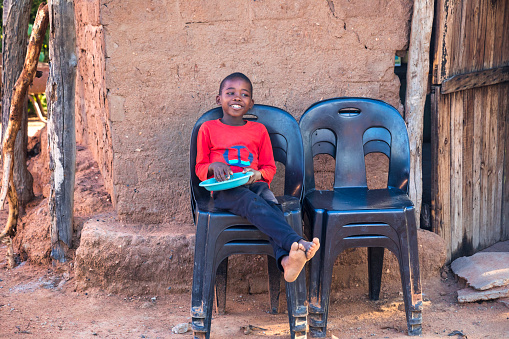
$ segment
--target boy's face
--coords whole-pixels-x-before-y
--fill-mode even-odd
[[[223,120],[227,122],[242,122],[242,117],[253,107],[254,103],[252,96],[252,89],[249,83],[240,78],[236,78],[225,81],[221,93],[215,98],[218,105],[222,106],[223,112]]]

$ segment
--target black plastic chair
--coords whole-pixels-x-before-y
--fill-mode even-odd
[[[310,277],[309,286],[309,334],[314,337],[325,337],[326,332],[330,290],[334,263],[339,254],[347,248],[368,247],[369,298],[378,301],[381,283],[384,247],[393,252],[398,259],[409,335],[418,335],[422,333],[421,322],[422,300],[419,267],[416,224],[413,205],[407,194],[408,190],[410,159],[408,136],[404,120],[395,108],[381,101],[363,98],[335,98],[315,103],[302,116],[299,123],[303,139],[305,156],[305,191],[303,201],[304,227],[321,240],[321,248],[309,264]],[[389,158],[389,170],[387,188],[371,190],[367,187],[365,155],[373,152],[381,152]],[[313,158],[319,154],[330,154],[335,160],[335,169],[333,190],[319,190],[315,189]]]
[[[282,275],[277,266],[272,247],[268,241],[268,237],[242,217],[215,208],[210,192],[198,186],[200,181],[195,173],[196,153],[196,141],[199,128],[205,121],[222,118],[222,109],[218,107],[203,114],[196,123],[192,131],[190,152],[191,192],[191,204],[195,224],[197,228],[194,262],[191,315],[194,334],[195,338],[209,338],[215,284],[217,312],[225,313],[228,256],[235,254],[263,254],[268,256],[269,290],[271,305],[271,313],[277,313],[279,305],[280,282]],[[302,235],[301,203],[304,167],[302,141],[297,121],[288,113],[280,109],[264,105],[254,105],[245,119],[260,122],[266,126],[271,140],[275,161],[285,164],[285,173],[284,196],[277,197],[287,221],[298,234]],[[286,284],[287,305],[292,338],[306,338],[307,316],[305,273],[301,273],[295,282]]]

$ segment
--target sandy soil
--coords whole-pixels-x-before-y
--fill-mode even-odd
[[[74,292],[72,265],[50,266],[36,266],[25,262],[13,269],[8,269],[4,258],[5,245],[0,248],[0,338],[34,337],[49,338],[191,338],[191,332],[173,335],[172,326],[189,322],[190,293],[163,296],[128,296],[82,293]],[[450,274],[448,278],[422,282],[425,299],[423,318],[423,338],[509,338],[509,308],[499,301],[458,304],[455,296],[459,285]],[[328,338],[406,338],[406,327],[401,296],[395,286],[384,286],[381,302],[368,301],[366,289],[340,291],[334,295],[330,310]],[[226,315],[214,315],[211,338],[236,338],[240,337],[267,338],[290,338],[286,314],[268,315],[268,298],[267,294],[245,295],[233,295],[228,295]],[[250,325],[264,329],[245,335],[243,328]]]
[[[190,292],[143,296],[111,295],[95,292],[76,292],[72,262],[55,265],[40,259],[38,265],[25,260],[11,270],[7,265],[5,245],[0,245],[0,338],[192,338],[191,331],[181,334],[172,334],[172,328],[176,325],[190,322]],[[442,276],[423,281],[424,302],[422,338],[509,338],[509,308],[499,301],[457,304],[456,291],[463,286],[448,272],[443,272]],[[328,338],[406,338],[406,327],[400,286],[387,285],[382,287],[381,300],[376,302],[368,300],[366,286],[334,292],[331,298]],[[227,311],[225,315],[213,315],[211,338],[289,338],[289,329],[286,314],[270,315],[267,293],[240,295],[230,292],[227,296]],[[77,214],[76,232],[79,236],[79,227],[87,217],[111,208],[109,198],[102,188],[97,168],[85,149],[79,148],[77,184],[75,203]],[[42,225],[47,217],[47,182],[41,179],[37,200],[28,206],[26,216],[21,220],[19,229],[20,237],[47,237],[47,230],[32,231],[29,226]],[[47,248],[25,248],[30,257],[34,258],[47,256]],[[0,213],[0,223],[5,224],[6,210]],[[257,327],[246,335],[244,329],[250,325]],[[42,167],[36,167],[41,175]]]

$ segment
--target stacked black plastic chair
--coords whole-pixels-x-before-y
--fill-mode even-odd
[[[378,301],[381,283],[384,247],[393,252],[398,259],[409,335],[418,335],[422,333],[421,322],[422,300],[420,280],[416,224],[413,204],[408,196],[410,158],[408,137],[405,122],[395,108],[381,101],[363,98],[336,98],[315,103],[302,116],[299,123],[303,139],[305,156],[305,189],[303,201],[304,224],[314,236],[321,239],[321,248],[309,264],[310,277],[309,286],[309,334],[314,337],[325,337],[333,267],[337,257],[344,249],[368,246],[369,297]],[[365,165],[365,155],[373,152],[384,153],[389,159],[389,171],[386,189],[368,189]],[[319,190],[315,189],[313,157],[319,154],[330,154],[335,160],[335,169],[333,190]]]
[[[215,208],[210,192],[199,186],[199,180],[195,174],[196,152],[196,141],[199,128],[205,121],[222,118],[222,109],[218,107],[203,114],[196,123],[192,131],[190,152],[191,202],[194,221],[197,228],[195,248],[191,313],[194,338],[209,338],[214,297],[214,286],[216,286],[216,305],[219,313],[225,313],[228,256],[235,254],[262,254],[268,256],[269,288],[272,313],[277,313],[278,308],[281,273],[273,256],[273,249],[266,236],[244,218]],[[298,234],[302,234],[301,200],[302,194],[304,164],[302,142],[298,123],[289,113],[274,107],[263,105],[254,105],[248,115],[247,120],[253,120],[264,124],[268,131],[272,144],[275,161],[285,165],[285,173],[284,196],[277,197],[287,221]],[[301,273],[295,282],[286,284],[286,290],[289,320],[292,338],[306,338],[307,317],[305,273]]]

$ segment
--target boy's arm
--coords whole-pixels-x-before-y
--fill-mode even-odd
[[[270,184],[276,172],[276,168],[274,159],[273,155],[273,151],[271,143],[268,132],[267,133],[266,128],[262,134],[262,139],[259,154],[258,165],[258,169],[261,173],[262,179]]]
[[[196,159],[195,172],[199,179],[202,181],[206,180],[209,176],[210,156],[211,145],[210,144],[210,139],[208,133],[202,124],[198,133],[197,140],[197,152]]]
[[[207,130],[203,125],[198,132],[197,141],[197,152],[195,170],[196,174],[202,182],[210,177],[215,177],[217,181],[223,181],[229,179],[229,176],[234,173],[227,164],[220,162],[210,162],[210,154],[212,146],[210,140],[208,129]]]

